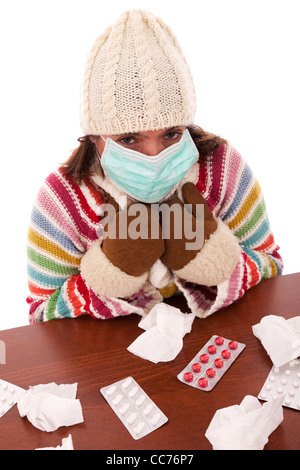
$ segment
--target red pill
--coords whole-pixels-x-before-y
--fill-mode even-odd
[[[186,372],[184,375],[184,380],[187,382],[191,382],[193,379],[193,374],[190,372]]]
[[[200,378],[198,381],[199,386],[202,388],[206,388],[208,385],[208,380],[205,378]]]
[[[224,343],[224,338],[222,337],[216,337],[215,339],[215,343],[219,346],[223,345]]]
[[[216,373],[215,369],[211,368],[210,368],[208,369],[207,369],[206,373],[209,378],[213,378],[216,374]]]
[[[228,344],[229,348],[232,350],[234,350],[238,348],[238,343],[235,341],[230,341]]]
[[[206,354],[202,354],[200,357],[200,362],[205,363],[207,363],[209,360],[209,356]]]
[[[221,359],[219,358],[215,360],[214,363],[215,367],[220,368],[222,368],[224,364],[224,361]]]
[[[212,345],[210,345],[210,347],[209,345],[207,349],[209,353],[210,354],[215,354],[217,349],[216,346]]]
[[[198,363],[194,363],[192,366],[192,368],[193,372],[198,373],[201,371],[201,365]]]
[[[229,359],[231,356],[231,352],[227,350],[223,350],[221,354],[224,359]]]

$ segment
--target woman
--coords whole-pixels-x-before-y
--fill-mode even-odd
[[[191,310],[199,317],[206,317],[242,297],[246,291],[264,278],[281,274],[283,266],[269,223],[260,187],[246,162],[227,141],[204,131],[194,124],[196,97],[189,67],[173,33],[161,20],[142,10],[132,10],[124,13],[118,21],[98,37],[88,56],[82,85],[81,100],[81,125],[84,136],[66,164],[50,175],[40,190],[33,208],[28,240],[28,259],[30,323],[86,314],[103,319],[134,313],[144,315],[157,303],[178,292],[184,295]],[[112,223],[129,231],[129,223],[137,221],[129,211],[138,202],[146,209],[144,221],[151,224],[150,207],[156,206],[159,232],[157,237],[113,237],[107,229]],[[194,210],[190,216],[194,227],[197,220],[196,207],[204,204],[204,238],[201,246],[188,250],[186,236],[175,237],[175,224],[186,216],[186,203]],[[174,204],[180,209],[176,217],[171,216],[168,237],[161,228],[160,208],[164,204],[171,209]],[[106,218],[110,205],[116,209],[112,218]]]

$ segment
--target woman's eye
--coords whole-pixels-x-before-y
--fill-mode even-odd
[[[126,137],[121,139],[120,138],[119,142],[125,145],[129,145],[134,143],[135,141],[136,140],[132,137]]]
[[[179,132],[171,132],[167,134],[166,137],[167,139],[172,140],[176,140],[180,138],[182,134]]]

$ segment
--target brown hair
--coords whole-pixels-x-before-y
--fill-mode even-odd
[[[89,135],[79,138],[80,145],[73,152],[64,165],[66,175],[73,177],[74,181],[80,184],[84,178],[89,176],[94,172],[96,167],[97,171],[101,171],[101,168],[96,157],[96,152],[95,145],[91,140]],[[197,125],[190,125],[188,129],[193,140],[199,152],[199,163],[204,162],[211,157],[212,153],[219,147],[226,142],[226,140],[214,134],[205,131]]]

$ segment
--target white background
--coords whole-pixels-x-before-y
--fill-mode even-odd
[[[136,1],[68,0],[2,0],[0,8],[1,80],[0,92],[1,106],[1,278],[0,330],[25,325],[28,321],[26,259],[26,242],[29,219],[34,198],[44,178],[68,157],[81,135],[79,124],[79,88],[86,55],[98,35],[110,24],[114,23],[125,10],[131,8],[144,8],[161,17],[173,29],[188,59],[195,81],[198,99],[197,124],[230,140],[248,162],[260,182],[266,201],[272,228],[285,262],[285,274],[299,271],[300,265],[298,224],[300,152],[299,139],[300,85],[299,50],[300,42],[298,0],[140,0]]]

